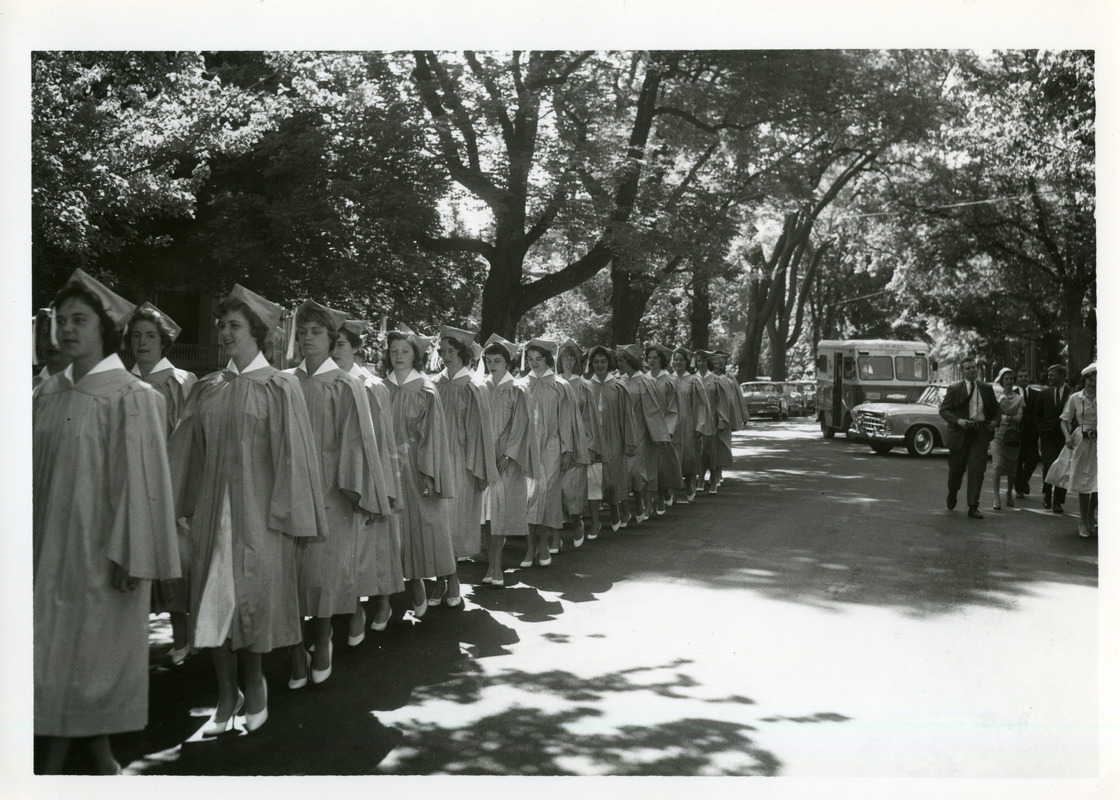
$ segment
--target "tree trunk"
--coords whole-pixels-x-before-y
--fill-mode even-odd
[[[693,349],[707,349],[709,345],[709,334],[712,315],[710,297],[710,278],[706,268],[698,265],[693,271],[691,282],[691,307],[689,316],[690,330],[690,344]]]
[[[625,260],[617,256],[612,261],[610,274],[612,286],[611,301],[612,310],[611,344],[639,343],[639,327],[653,290],[649,280],[642,276],[635,276],[625,265]]]

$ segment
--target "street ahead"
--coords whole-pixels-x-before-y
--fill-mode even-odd
[[[882,457],[841,437],[825,442],[809,420],[757,424],[735,436],[736,464],[719,492],[645,523],[564,552],[548,569],[510,570],[504,591],[482,585],[483,565],[461,564],[466,608],[435,608],[418,624],[397,605],[388,631],[347,649],[344,619],[336,626],[334,675],[323,685],[289,692],[285,653],[267,657],[271,717],[259,732],[204,740],[197,735],[216,698],[211,660],[203,653],[175,670],[153,668],[150,727],[143,734],[115,737],[114,748],[129,772],[143,774],[773,775],[791,777],[1089,777],[1097,772],[1097,541],[1077,538],[1075,518],[1042,511],[1038,476],[1032,494],[1016,508],[994,512],[986,485],[981,522],[945,509],[946,455],[917,460],[897,451]],[[155,626],[153,664],[166,653],[166,626]],[[522,553],[511,543],[505,562],[516,565]]]

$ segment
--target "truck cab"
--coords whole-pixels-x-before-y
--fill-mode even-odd
[[[816,376],[817,388],[816,411],[822,435],[831,439],[838,431],[846,434],[852,422],[851,412],[854,407],[865,402],[914,403],[931,382],[936,371],[936,363],[929,358],[930,346],[923,342],[875,339],[856,339],[852,340],[821,340],[817,345]]]

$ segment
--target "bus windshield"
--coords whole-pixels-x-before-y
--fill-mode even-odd
[[[894,375],[891,356],[860,356],[858,360],[859,378],[863,381],[888,381],[893,379]]]
[[[919,356],[896,356],[894,360],[895,374],[898,380],[928,382],[929,378],[927,358]]]

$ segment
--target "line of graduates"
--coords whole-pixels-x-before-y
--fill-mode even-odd
[[[226,368],[198,380],[165,359],[178,327],[150,303],[139,309],[79,270],[52,303],[55,337],[70,366],[39,376],[34,396],[35,733],[45,738],[43,772],[60,771],[72,741],[86,741],[101,771],[117,770],[106,735],[144,727],[147,713],[147,617],[150,610],[171,612],[174,663],[197,649],[211,650],[219,701],[201,733],[214,736],[233,730],[235,717],[252,733],[268,720],[268,687],[261,668],[262,654],[288,648],[291,691],[330,679],[333,659],[332,616],[349,615],[348,645],[360,645],[368,631],[385,631],[393,614],[390,596],[407,591],[413,619],[422,619],[432,607],[462,605],[457,563],[483,554],[489,566],[483,584],[504,587],[503,550],[510,537],[525,545],[520,568],[547,567],[565,545],[560,533],[567,525],[574,548],[600,536],[605,525],[616,531],[695,498],[699,486],[714,494],[731,459],[730,432],[744,426],[737,385],[722,372],[727,354],[631,344],[611,349],[533,339],[520,347],[496,335],[480,346],[472,332],[446,326],[432,339],[402,326],[388,333],[381,379],[356,362],[365,323],[309,299],[297,309],[294,332],[303,359],[294,369],[279,371],[265,357],[282,339],[280,306],[238,285],[217,307],[219,336],[229,361]],[[123,329],[137,364],[129,372],[117,354]],[[434,342],[445,369],[433,377],[423,369]]]

